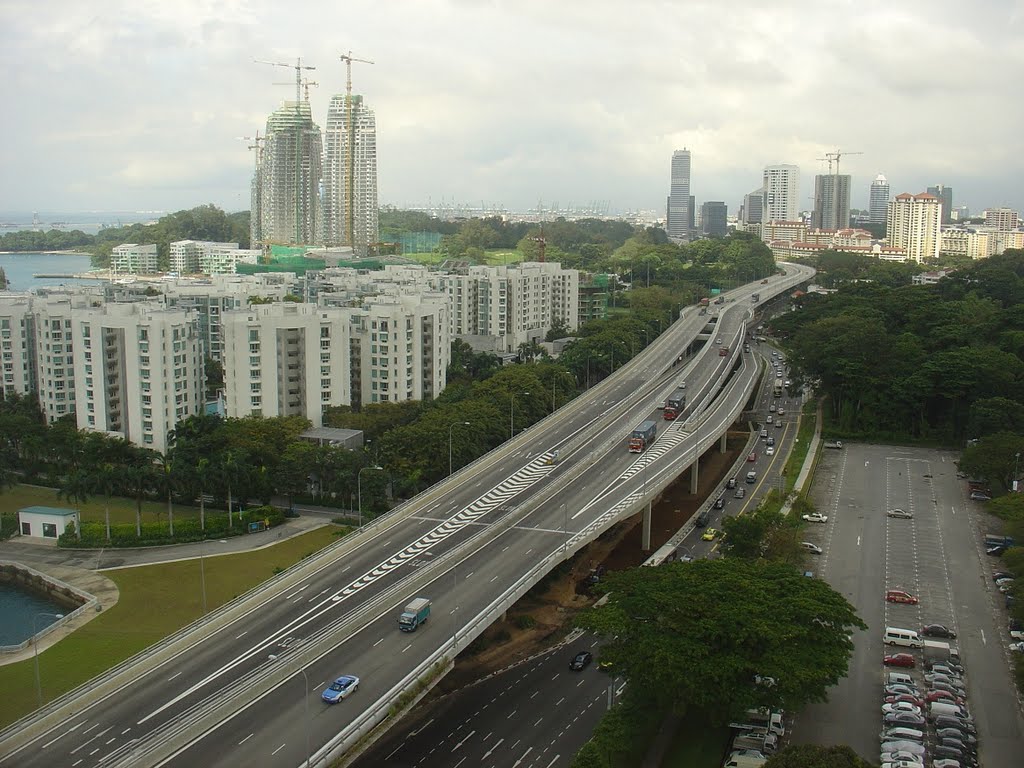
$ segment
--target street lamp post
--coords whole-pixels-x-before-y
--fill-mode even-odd
[[[510,441],[514,436],[514,408],[515,398],[517,394],[522,395],[530,395],[530,391],[525,391],[520,393],[512,392],[510,398]]]
[[[200,567],[201,583],[202,605],[202,612],[204,616],[207,614],[207,600],[205,580],[205,564],[204,559],[206,539],[204,533],[204,537],[200,542]]]
[[[40,612],[33,615],[33,634],[34,656],[34,668],[38,702],[39,708],[43,707],[43,700],[41,686],[41,682],[38,651],[38,645],[39,641],[37,627],[37,621],[38,617],[43,616],[59,619],[63,618],[65,614],[44,612]]]
[[[455,426],[460,425],[469,426],[470,424],[467,420],[462,422],[453,422],[449,427],[449,477],[453,472],[452,447],[452,431]]]
[[[310,767],[310,729],[309,706],[309,687],[308,676],[305,667],[301,667],[299,671],[302,673],[304,680],[304,692],[305,690],[304,703],[305,737],[306,747],[306,757],[305,762],[306,768]],[[268,661],[277,661],[278,656],[274,654],[268,654]]]
[[[361,529],[362,523],[361,485],[361,476],[364,471],[373,470],[383,471],[383,467],[376,465],[364,467],[359,470],[357,474],[357,488],[358,510],[358,516],[359,526]]]

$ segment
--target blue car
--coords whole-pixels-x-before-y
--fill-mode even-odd
[[[323,691],[322,696],[323,701],[332,704],[337,703],[348,696],[357,689],[360,681],[358,677],[349,675],[343,675],[335,680],[330,687]]]

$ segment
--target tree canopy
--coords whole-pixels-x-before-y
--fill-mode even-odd
[[[579,625],[604,637],[600,660],[612,662],[614,670],[666,707],[700,709],[723,723],[749,708],[767,706],[798,710],[809,702],[825,700],[827,690],[846,674],[853,645],[848,633],[854,628],[866,628],[850,604],[824,581],[805,577],[785,563],[728,558],[637,568],[605,576],[608,601],[581,614]]]
[[[850,747],[845,745],[833,746],[823,746],[810,744],[788,745],[770,758],[763,768],[872,768],[873,764],[857,755]]]

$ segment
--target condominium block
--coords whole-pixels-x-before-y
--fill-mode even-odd
[[[157,245],[121,244],[112,249],[110,265],[113,275],[138,274],[154,274],[158,272],[158,258]]]
[[[799,217],[799,195],[800,173],[798,166],[785,164],[766,166],[763,172],[763,189],[762,222],[779,221],[796,221]]]
[[[75,380],[76,419],[79,429],[118,434],[133,443],[161,452],[167,449],[169,435],[178,423],[203,412],[203,352],[195,312],[163,308],[150,303],[113,303],[97,307],[86,307],[75,312],[71,326],[79,373]]]
[[[222,314],[226,412],[230,418],[259,414],[269,417],[286,416],[303,416],[315,426],[322,426],[324,408],[351,404],[350,363],[351,309],[319,306],[305,303],[282,302],[229,311]]]
[[[312,244],[318,241],[321,233],[320,186],[321,182],[322,142],[320,129],[313,121],[308,101],[286,102],[268,117],[256,178],[259,188],[260,241],[252,246],[276,244]]]
[[[985,213],[985,224],[994,228],[1000,231],[1010,231],[1016,229],[1020,223],[1017,211],[1009,208],[988,208]]]
[[[223,243],[203,241],[184,240],[170,243],[170,270],[180,275],[199,273],[210,275],[215,274],[235,274],[237,263],[246,263],[255,264],[262,253],[260,249],[241,249],[238,243]]]
[[[35,317],[32,310],[32,296],[9,293],[0,293],[0,359],[2,359],[2,391],[5,398],[15,395],[27,395],[37,392],[36,354],[35,337]]]
[[[76,369],[80,375],[83,369],[76,354],[78,346],[74,338],[73,325],[77,318],[91,307],[91,302],[85,295],[76,293],[62,293],[34,299],[32,309],[34,315],[37,377],[39,405],[49,423],[76,412]]]
[[[887,237],[890,245],[903,250],[906,260],[921,262],[926,259],[938,257],[941,243],[941,227],[942,207],[938,198],[928,193],[916,194],[902,193],[889,202],[887,214]]]
[[[850,189],[851,177],[847,174],[819,174],[815,176],[814,205],[811,223],[812,227],[819,229],[832,230],[843,229],[849,227],[850,211]]]
[[[366,256],[379,239],[376,136],[374,112],[366,106],[362,96],[335,95],[330,101],[324,139],[323,184],[323,242],[329,246],[351,246],[358,257]]]

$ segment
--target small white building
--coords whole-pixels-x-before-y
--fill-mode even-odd
[[[80,531],[80,514],[79,510],[42,506],[30,506],[19,510],[19,530],[21,535],[55,540],[64,533],[69,524],[73,524],[76,531]]]

